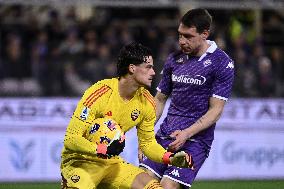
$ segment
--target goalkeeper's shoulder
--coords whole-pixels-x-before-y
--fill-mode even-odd
[[[112,79],[107,79],[101,80],[95,83],[88,88],[85,92],[85,93],[88,92],[93,92],[97,90],[98,89],[102,88],[102,87],[106,88],[113,89],[114,83],[114,81],[115,83],[114,78]]]
[[[146,107],[147,111],[154,111],[156,110],[156,106],[154,98],[148,90],[142,87],[140,90],[140,93],[143,104],[145,104],[145,109]]]
[[[102,97],[107,98],[108,95],[105,94],[111,94],[114,88],[114,81],[111,79],[106,79],[104,80],[99,81],[88,88],[84,93],[84,94],[81,99],[84,106],[89,107],[98,99]]]

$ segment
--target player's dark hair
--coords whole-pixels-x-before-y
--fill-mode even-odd
[[[120,51],[118,57],[117,66],[117,70],[118,78],[127,74],[129,70],[129,65],[131,64],[138,65],[143,63],[146,61],[146,57],[148,56],[152,56],[152,53],[150,49],[146,47],[139,43],[133,42],[123,47]]]
[[[192,9],[190,10],[186,13],[184,15],[181,19],[181,23],[186,26],[189,27],[196,27],[197,32],[200,33],[201,33],[205,30],[210,30],[210,28],[212,21],[212,17],[206,9],[203,9],[200,8],[196,9]]]

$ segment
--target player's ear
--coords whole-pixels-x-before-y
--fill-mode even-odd
[[[205,30],[201,33],[202,39],[206,40],[209,36],[210,33],[209,30]]]
[[[129,71],[132,75],[134,73],[135,69],[135,65],[134,64],[130,64],[129,67]]]

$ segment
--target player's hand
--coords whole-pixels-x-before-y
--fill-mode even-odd
[[[194,164],[192,156],[183,151],[181,151],[176,153],[166,152],[164,155],[163,159],[164,163],[172,165],[178,167],[185,168],[189,168],[193,170],[194,170]]]
[[[119,155],[123,150],[125,146],[125,135],[124,135],[119,139],[117,139],[113,141],[108,145],[104,144],[99,144],[97,147],[97,155],[101,157],[104,157],[109,158],[113,156]]]
[[[111,156],[115,156],[120,154],[123,150],[125,146],[125,140],[122,141],[118,140],[114,140],[107,148],[107,155]]]
[[[170,164],[174,166],[185,168],[191,168],[193,171],[194,169],[192,156],[183,151],[179,151],[181,152],[178,152],[170,156]]]
[[[188,133],[187,135],[186,131],[182,130],[179,130],[175,131],[169,136],[175,139],[172,143],[170,143],[168,147],[168,151],[174,152],[177,151],[182,148],[182,147],[188,139]]]
[[[139,147],[138,150],[138,158],[139,162],[142,162],[143,161],[143,157],[144,155],[141,149]]]

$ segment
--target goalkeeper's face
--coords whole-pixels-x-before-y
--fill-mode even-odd
[[[147,56],[144,58],[144,62],[141,64],[135,65],[131,64],[130,66],[130,70],[132,73],[135,80],[138,84],[139,86],[150,87],[151,87],[152,81],[155,74],[155,72],[153,68],[153,57],[151,56]]]

